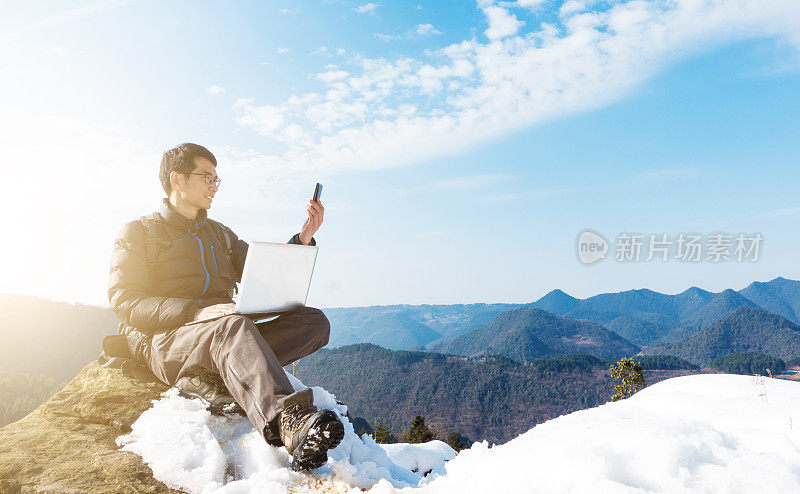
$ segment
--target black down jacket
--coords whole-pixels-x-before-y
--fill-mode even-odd
[[[119,333],[127,334],[134,329],[147,334],[176,328],[190,321],[199,308],[222,303],[231,303],[235,285],[241,278],[248,245],[229,230],[233,253],[228,259],[225,239],[207,218],[205,209],[200,209],[196,220],[191,220],[171,208],[165,198],[157,215],[157,246],[154,272],[150,271],[146,258],[146,227],[139,219],[125,225],[116,238],[111,259],[108,294],[110,305],[120,321]],[[298,233],[287,243],[300,244]],[[313,238],[310,245],[316,245]]]

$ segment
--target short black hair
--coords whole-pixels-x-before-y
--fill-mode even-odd
[[[187,175],[193,171],[195,167],[194,159],[197,157],[203,157],[212,162],[215,167],[217,166],[217,161],[214,155],[206,148],[200,145],[191,143],[184,143],[164,152],[160,166],[159,177],[163,188],[169,197],[172,189],[169,178],[172,171]]]

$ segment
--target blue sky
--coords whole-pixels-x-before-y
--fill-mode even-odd
[[[555,287],[577,296],[644,287],[673,294],[693,285],[716,291],[783,276],[800,280],[798,172],[800,157],[800,4],[794,1],[719,0],[634,2],[530,0],[503,2],[469,2],[105,2],[46,2],[34,8],[21,4],[4,7],[0,22],[0,96],[6,189],[7,232],[19,232],[1,247],[6,266],[0,290],[103,305],[111,242],[122,224],[154,209],[162,195],[156,176],[161,152],[183,141],[202,143],[217,153],[223,186],[210,213],[247,239],[283,241],[298,230],[315,181],[324,183],[325,223],[317,235],[321,249],[309,303],[320,307],[402,303],[517,302],[535,300]],[[576,238],[588,228],[612,240],[620,233],[761,233],[764,240],[758,262],[617,262],[610,258],[588,267],[576,259]]]

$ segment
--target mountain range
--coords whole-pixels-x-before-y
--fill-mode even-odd
[[[767,282],[754,282],[739,291],[728,289],[716,294],[694,286],[673,296],[646,289],[636,289],[613,293],[605,293],[582,299],[576,298],[559,289],[555,289],[534,302],[518,304],[398,305],[323,309],[331,321],[332,329],[330,346],[334,347],[348,344],[366,342],[394,349],[444,349],[446,342],[484,327],[505,312],[522,308],[539,309],[574,320],[584,319],[601,325],[637,346],[644,347],[663,342],[680,340],[734,312],[738,307],[757,307],[779,315],[795,323],[800,322],[800,281],[779,277]],[[535,351],[536,343],[527,338],[530,352],[545,351],[542,347]],[[420,324],[430,328],[430,333],[420,328]]]
[[[505,303],[491,304],[471,304],[433,305],[396,305],[341,308],[325,308],[324,312],[330,321],[332,329],[329,346],[334,347],[357,343],[373,343],[390,349],[408,349],[426,345],[433,341],[454,338],[484,326],[501,313],[526,305]],[[427,329],[420,329],[421,324]]]
[[[757,352],[785,359],[800,358],[800,324],[767,310],[743,295],[744,290],[714,293],[692,288],[677,295],[665,295],[645,289],[609,294],[586,303],[557,289],[531,304],[493,304],[396,306],[326,309],[332,328],[332,344],[338,335],[377,338],[390,349],[369,344],[323,349],[297,363],[298,376],[332,391],[352,405],[353,412],[371,422],[382,418],[398,434],[415,414],[421,414],[443,432],[458,432],[473,438],[506,439],[544,419],[604,402],[611,384],[607,371],[610,361],[641,352],[670,372],[698,372],[674,361],[674,356],[702,366],[718,357],[739,352]],[[0,295],[0,309],[5,314],[0,328],[0,370],[48,376],[63,382],[99,355],[101,338],[116,331],[117,321],[110,309],[49,301],[23,296]],[[797,282],[780,278],[757,286],[760,303],[794,314]],[[575,318],[579,311],[609,322],[605,325],[589,319]],[[649,345],[634,344],[638,340],[656,342]],[[409,346],[423,351],[398,350]],[[541,369],[560,369],[553,374]],[[579,354],[583,360],[565,354]]]
[[[521,362],[527,362],[543,356],[575,353],[588,354],[607,359],[617,359],[623,356],[632,355],[638,352],[638,348],[617,334],[594,322],[569,318],[540,309],[525,307],[504,312],[499,315],[486,326],[451,340],[429,345],[428,350],[443,353],[471,356],[499,354]]]
[[[800,326],[781,316],[756,307],[742,306],[727,316],[681,340],[659,344],[646,348],[643,353],[650,355],[673,355],[694,363],[704,365],[719,357],[740,352],[757,352],[787,360],[800,356]]]
[[[739,291],[728,289],[716,294],[694,286],[673,296],[645,289],[600,294],[584,299],[574,297],[557,288],[534,302],[523,304],[498,303],[494,304],[400,305],[323,309],[331,323],[330,348],[357,343],[372,343],[393,350],[424,350],[465,355],[501,354],[520,362],[558,353],[587,353],[604,359],[634,355],[642,348],[649,354],[664,352],[679,356],[693,356],[695,362],[705,362],[694,349],[680,350],[680,345],[698,346],[689,337],[722,320],[741,307],[763,310],[797,325],[800,312],[800,282],[779,277],[767,282],[754,282]],[[0,310],[4,315],[0,327],[4,345],[0,346],[0,369],[50,376],[60,381],[71,378],[85,363],[99,356],[102,337],[116,332],[117,318],[107,308],[47,301],[28,296],[0,295]],[[732,343],[730,351],[763,351],[755,347],[742,348]]]

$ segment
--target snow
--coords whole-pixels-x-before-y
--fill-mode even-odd
[[[439,467],[456,456],[456,451],[444,442],[436,440],[421,444],[381,444],[390,459],[397,464],[408,470],[422,475]]]
[[[206,410],[202,402],[181,397],[175,388],[171,388],[133,423],[131,433],[116,438],[121,449],[139,455],[153,471],[154,477],[171,487],[193,493],[236,493],[255,492],[274,493],[301,492],[310,476],[292,471],[290,457],[285,449],[269,446],[253,428],[248,419],[234,414],[216,417]],[[343,492],[370,488],[383,479],[383,485],[393,488],[417,486],[422,478],[405,465],[421,466],[429,470],[455,456],[455,451],[440,441],[419,445],[406,445],[403,450],[393,450],[399,460],[393,461],[384,448],[367,435],[362,439],[354,432],[352,424],[346,419],[347,406],[337,404],[336,397],[319,387],[312,387],[315,406],[335,411],[345,425],[345,437],[337,447],[329,452],[329,461],[311,476]],[[292,375],[286,374],[297,391],[306,387]]]
[[[626,400],[568,414],[539,425],[502,446],[480,442],[457,454],[440,440],[420,445],[377,445],[366,433],[362,442],[344,416],[346,408],[322,388],[313,387],[315,403],[342,416],[346,432],[344,441],[329,455],[329,463],[310,475],[293,472],[285,449],[268,446],[244,418],[211,416],[198,401],[184,399],[171,389],[134,423],[130,434],[117,439],[123,449],[140,455],[153,470],[155,477],[170,486],[193,493],[298,492],[361,492],[363,488],[374,494],[421,493],[560,493],[564,492],[641,493],[733,493],[800,492],[800,383],[777,379],[721,374],[700,374],[669,379],[650,386]],[[412,471],[434,471],[424,478]],[[303,388],[302,383],[290,376],[296,389]]]

